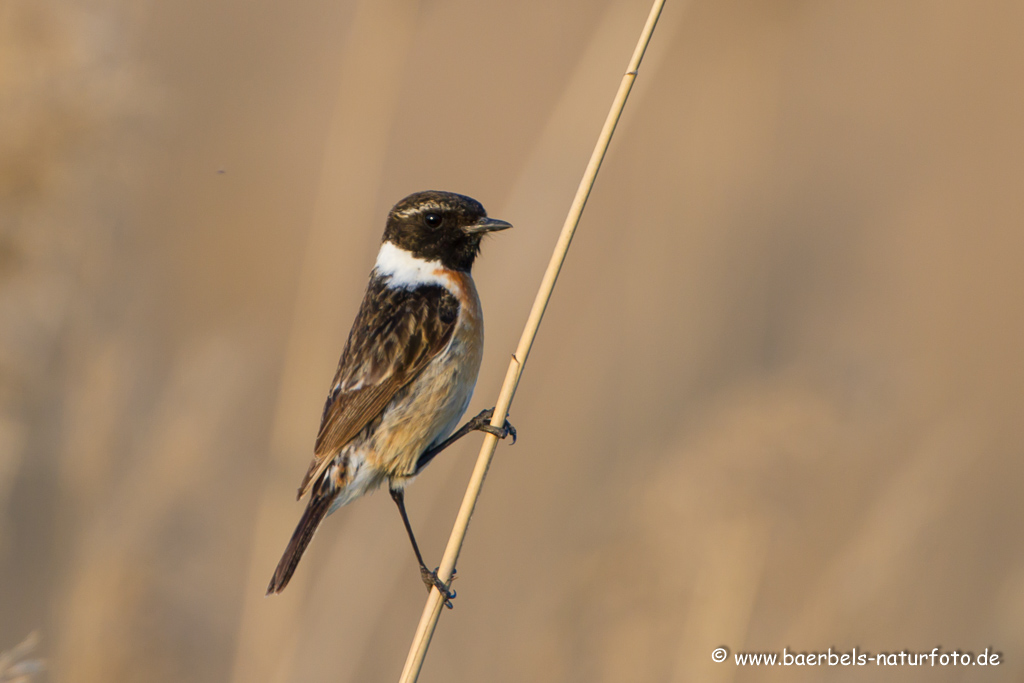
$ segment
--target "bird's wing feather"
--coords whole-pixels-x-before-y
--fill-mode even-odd
[[[454,332],[460,305],[457,298],[441,285],[422,286],[412,289],[387,287],[387,278],[373,277],[346,344],[324,409],[313,460],[299,489],[299,499],[307,492],[341,449],[382,413],[395,394],[415,378],[432,359],[446,347]]]

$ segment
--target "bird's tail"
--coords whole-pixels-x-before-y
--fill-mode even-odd
[[[282,557],[278,564],[267,590],[267,595],[281,592],[288,584],[304,552],[315,533],[320,523],[329,512],[334,496],[318,494],[315,490],[310,501],[294,532]]]

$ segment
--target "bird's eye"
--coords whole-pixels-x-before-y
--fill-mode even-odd
[[[427,225],[432,228],[436,228],[440,226],[442,222],[442,217],[435,213],[429,213],[425,215],[424,219]]]

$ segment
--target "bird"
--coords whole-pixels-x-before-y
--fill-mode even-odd
[[[476,429],[504,437],[517,434],[506,418],[502,427],[491,427],[494,408],[484,410],[455,431],[469,404],[483,356],[483,315],[471,270],[485,235],[512,227],[510,223],[489,217],[479,201],[453,192],[427,191],[412,194],[397,202],[388,214],[381,244],[366,291],[343,350],[325,404],[311,462],[298,490],[298,500],[309,494],[309,502],[277,566],[267,590],[268,597],[285,589],[320,523],[331,513],[386,483],[400,513],[427,589],[437,586],[450,609],[455,592],[426,567],[404,505],[404,488],[447,446]]]

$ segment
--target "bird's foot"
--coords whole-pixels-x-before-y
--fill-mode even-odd
[[[469,424],[472,429],[486,432],[494,435],[502,440],[511,434],[512,440],[512,445],[516,444],[517,436],[517,432],[513,425],[506,419],[504,423],[503,427],[495,427],[490,424],[494,413],[495,408],[490,408],[482,411],[476,416],[470,420]]]
[[[421,566],[420,571],[422,580],[429,592],[432,588],[436,587],[439,591],[445,600],[444,605],[449,609],[453,608],[452,600],[456,598],[457,593],[448,586],[455,578],[455,571],[454,569],[448,585],[440,580],[436,570],[432,571],[427,569],[425,566]]]

